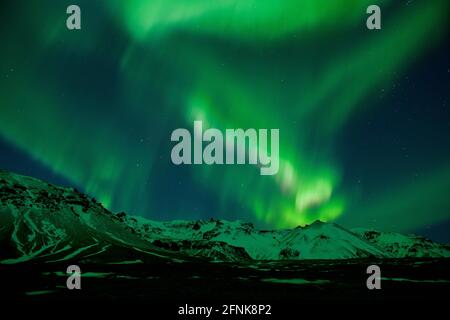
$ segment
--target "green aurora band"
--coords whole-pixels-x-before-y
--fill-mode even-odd
[[[373,1],[333,0],[240,1],[236,0],[130,0],[125,1],[105,1],[103,6],[81,1],[83,29],[77,33],[65,30],[65,5],[21,1],[10,11],[23,19],[3,20],[1,35],[5,44],[0,65],[2,72],[0,95],[0,134],[3,139],[24,151],[31,157],[94,196],[108,208],[158,218],[158,201],[176,202],[177,194],[168,195],[162,200],[154,193],[167,171],[178,170],[170,162],[170,131],[180,126],[192,129],[193,120],[202,120],[206,126],[220,128],[280,128],[280,170],[276,176],[260,176],[258,168],[249,166],[192,166],[189,170],[190,183],[214,199],[222,211],[200,213],[226,219],[230,203],[236,203],[253,216],[243,217],[271,227],[281,228],[307,224],[315,220],[332,221],[340,219],[348,224],[363,225],[377,218],[375,225],[390,226],[389,221],[401,219],[401,215],[413,205],[422,206],[423,196],[409,203],[407,194],[419,194],[427,188],[426,202],[435,200],[443,196],[433,185],[439,179],[439,190],[449,187],[449,166],[433,168],[428,177],[414,183],[401,184],[367,205],[367,214],[345,216],[351,207],[352,192],[340,187],[343,173],[336,155],[335,137],[353,117],[372,106],[367,99],[444,38],[447,21],[448,1],[419,1],[408,7],[396,8],[394,1],[377,1],[384,11],[391,7],[393,12],[383,16],[383,32],[370,32],[365,29],[366,9]],[[396,227],[400,232],[450,218],[449,213],[431,216],[422,213],[411,216]],[[178,217],[196,217],[198,213],[186,211],[179,203]]]

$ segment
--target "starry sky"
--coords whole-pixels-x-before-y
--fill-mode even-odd
[[[213,218],[249,220],[264,228],[284,228],[307,224],[317,219],[336,222],[347,227],[362,227],[401,232],[415,232],[439,241],[450,241],[450,119],[449,4],[447,0],[358,0],[221,0],[33,1],[1,1],[0,8],[0,168],[75,187],[93,196],[109,209],[159,220]],[[258,168],[252,165],[218,166],[199,165],[176,166],[171,163],[171,132],[178,127],[192,129],[194,120],[202,120],[206,128],[278,128],[280,132],[280,170],[276,176],[261,176]],[[376,3],[382,8],[382,30],[370,31],[366,28],[366,7]],[[72,31],[66,28],[66,7],[71,4],[80,5],[82,30]]]

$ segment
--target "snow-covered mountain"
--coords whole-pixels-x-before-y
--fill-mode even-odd
[[[35,259],[40,259],[47,262],[74,259],[87,259],[96,261],[117,260],[155,259],[168,259],[177,260],[184,257],[205,258],[218,261],[277,260],[322,259],[345,259],[374,257],[383,258],[426,257],[450,257],[450,249],[448,245],[437,244],[421,237],[357,229],[351,231],[333,223],[323,223],[318,221],[308,226],[291,229],[267,231],[255,229],[251,223],[236,221],[232,222],[220,220],[178,221],[160,222],[129,216],[124,213],[114,214],[105,209],[101,204],[74,189],[55,186],[36,179],[0,171],[0,263],[13,263]]]
[[[147,220],[139,217],[129,217],[122,213],[119,218],[127,223],[134,231],[144,239],[153,243],[158,246],[162,244],[168,249],[171,245],[178,250],[184,249],[177,244],[208,240],[216,242],[223,242],[236,247],[244,248],[251,258],[257,260],[287,260],[310,259],[343,259],[377,257],[382,258],[428,257],[450,257],[450,246],[435,243],[422,237],[392,233],[383,233],[358,229],[350,231],[334,223],[325,223],[317,221],[310,225],[293,229],[265,231],[255,229],[251,223],[236,221],[231,222],[222,220],[177,221],[159,222]]]
[[[358,228],[356,229],[352,229],[352,231],[382,249],[387,254],[392,257],[396,257],[400,258],[407,257],[449,257],[450,249],[450,245],[446,244],[439,244],[421,236],[413,235],[407,235],[391,232],[380,232],[378,231]]]
[[[108,255],[112,258],[120,252],[126,257],[129,253],[146,251],[149,255],[158,256],[161,250],[138,237],[112,213],[107,210],[93,199],[88,197],[74,189],[58,187],[33,178],[0,171],[0,263],[7,264],[37,259],[48,261],[70,260],[74,258],[97,259],[104,260]]]
[[[192,242],[205,241],[223,242],[236,247],[244,248],[250,257],[257,260],[304,259],[338,259],[372,257],[386,257],[382,250],[368,241],[351,232],[335,224],[323,223],[318,221],[307,227],[275,231],[266,231],[256,230],[251,223],[236,221],[232,222],[220,220],[180,221],[160,222],[150,221],[140,218],[122,216],[121,218],[143,238],[157,245],[163,243],[167,248],[171,243],[175,248],[181,243],[188,241]]]

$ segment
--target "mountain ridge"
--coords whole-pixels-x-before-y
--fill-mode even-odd
[[[72,188],[59,187],[31,177],[0,171],[0,248],[0,264],[7,264],[40,259],[48,262],[75,259],[82,259],[104,261],[113,259],[117,260],[117,256],[133,258],[139,256],[141,260],[152,259],[167,259],[173,261],[181,261],[185,259],[205,259],[215,261],[289,260],[328,259],[436,257],[450,257],[450,245],[435,243],[423,237],[396,233],[362,229],[349,230],[337,224],[317,221],[307,226],[281,230],[258,230],[250,222],[219,220],[215,219],[186,221],[180,220],[161,222],[130,216],[125,213],[113,214],[96,201]]]

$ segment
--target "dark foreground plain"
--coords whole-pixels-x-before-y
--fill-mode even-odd
[[[175,262],[150,261],[124,264],[104,263],[81,263],[81,290],[69,290],[66,286],[68,261],[61,263],[37,263],[29,262],[1,266],[3,299],[19,301],[71,301],[75,300],[122,301],[175,301],[181,303],[204,302],[220,303],[227,301],[251,303],[274,301],[343,300],[367,301],[390,300],[448,300],[450,289],[450,259],[400,259],[396,260],[288,261],[241,263],[217,263],[193,261]],[[381,267],[381,290],[368,290],[366,284],[367,277],[366,267],[375,263]]]

